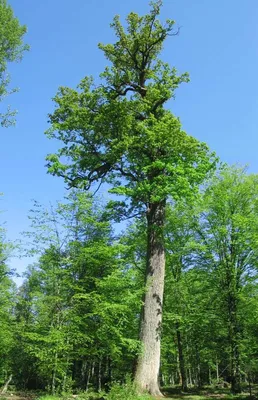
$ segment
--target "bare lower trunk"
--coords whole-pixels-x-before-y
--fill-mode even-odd
[[[141,391],[147,390],[150,394],[162,396],[159,387],[158,379],[160,366],[160,342],[162,315],[162,307],[164,286],[165,266],[165,251],[163,233],[164,229],[165,211],[165,202],[150,204],[147,214],[147,226],[148,230],[147,247],[146,289],[142,313],[141,322],[140,337],[142,345],[142,352],[139,357],[135,377],[136,384]]]

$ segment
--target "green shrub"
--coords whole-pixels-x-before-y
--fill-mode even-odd
[[[48,395],[44,395],[37,398],[36,400],[60,400],[60,396],[56,395],[50,395],[46,394]]]
[[[101,400],[106,398],[106,394],[105,392],[101,392],[97,393],[92,391],[87,391],[89,392],[79,393],[77,399],[78,400]]]
[[[111,388],[110,392],[105,396],[106,400],[153,400],[153,397],[147,394],[143,394],[139,395],[137,392],[135,385],[130,381],[132,380],[127,379],[126,383],[123,385],[118,384],[114,384]]]

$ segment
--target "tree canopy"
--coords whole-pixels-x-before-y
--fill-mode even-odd
[[[24,51],[29,49],[28,45],[23,43],[23,38],[27,30],[25,25],[21,25],[19,21],[15,16],[11,7],[6,0],[0,0],[0,102],[3,101],[6,96],[16,90],[16,89],[9,90],[10,76],[8,72],[8,64],[12,62],[21,61]],[[8,111],[0,113],[0,122],[2,126],[8,126],[14,122],[14,116],[16,112],[8,108]]]

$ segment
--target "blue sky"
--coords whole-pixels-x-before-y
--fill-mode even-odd
[[[55,151],[57,144],[48,140],[43,134],[47,127],[47,114],[53,110],[52,98],[60,85],[75,87],[84,76],[89,75],[97,76],[103,69],[106,63],[102,53],[97,47],[98,42],[112,42],[114,37],[109,25],[114,15],[119,14],[122,19],[132,10],[142,14],[148,11],[148,0],[69,0],[8,0],[17,17],[28,27],[27,42],[31,47],[21,64],[11,65],[12,85],[20,87],[20,93],[10,96],[7,102],[18,109],[17,123],[14,128],[0,129],[1,138],[0,157],[1,180],[0,191],[5,194],[0,201],[0,207],[4,212],[1,217],[5,220],[9,238],[13,240],[18,238],[20,232],[28,229],[27,215],[34,199],[46,204],[62,198],[66,191],[62,179],[48,176],[44,167],[46,154]],[[208,143],[211,149],[217,152],[223,161],[230,163],[249,164],[251,172],[258,172],[258,159],[257,155],[258,139],[258,4],[257,0],[164,0],[161,18],[174,18],[180,28],[180,35],[167,40],[162,58],[182,72],[188,71],[192,82],[182,85],[178,90],[176,100],[170,103],[171,111],[180,117],[184,128],[188,133]],[[12,260],[13,265],[20,271],[26,266],[27,260]]]

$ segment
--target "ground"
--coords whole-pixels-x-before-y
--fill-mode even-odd
[[[201,390],[191,390],[187,393],[182,393],[179,388],[164,388],[163,392],[167,400],[251,400],[258,400],[258,387],[252,387],[252,394],[251,398],[247,388],[241,395],[234,396],[231,394],[229,389],[217,389],[208,387]],[[13,393],[9,392],[3,395],[0,395],[0,400],[77,400],[95,400],[95,397],[89,397],[85,394],[74,395],[56,396],[52,396],[44,395],[36,393]]]

